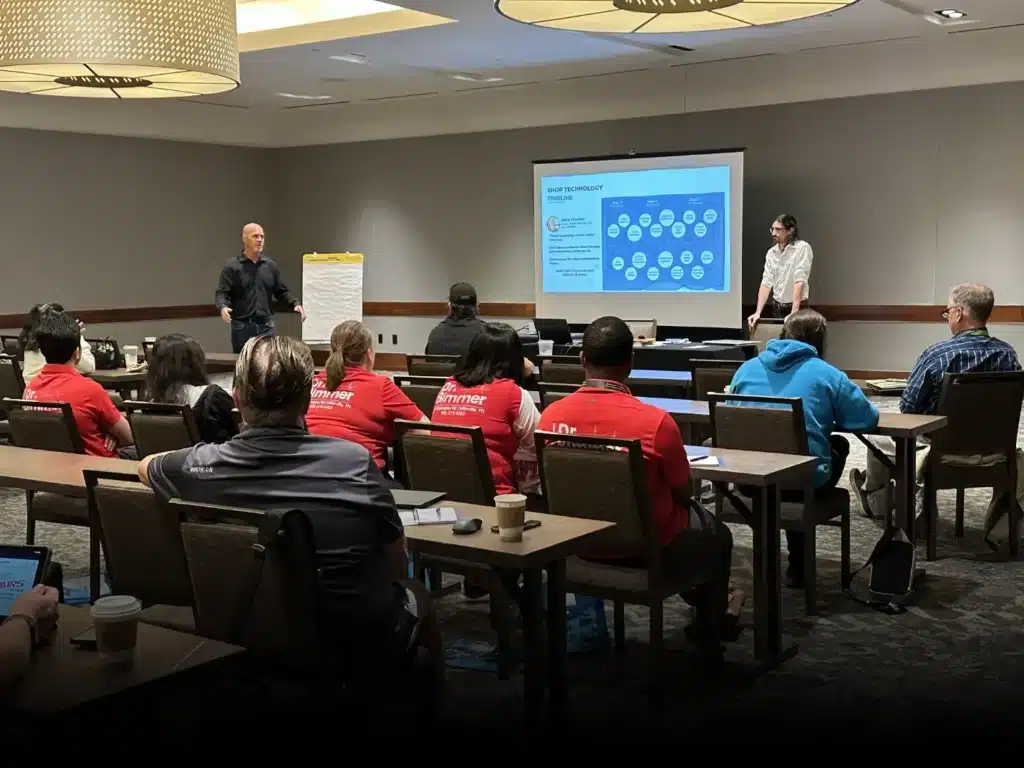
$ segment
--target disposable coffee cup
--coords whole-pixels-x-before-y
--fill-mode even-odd
[[[526,504],[526,496],[519,494],[503,494],[495,496],[494,502],[496,507],[500,541],[517,542],[522,540],[525,522]]]
[[[124,345],[123,350],[126,368],[130,368],[136,366],[138,363],[138,356],[139,350],[138,346],[132,345]]]
[[[549,356],[553,355],[554,343],[552,340],[538,340],[539,354],[543,356]]]
[[[138,625],[142,604],[137,598],[127,595],[114,595],[98,599],[91,607],[91,614],[94,625],[97,650],[101,659],[110,663],[128,663],[133,662],[137,643]]]

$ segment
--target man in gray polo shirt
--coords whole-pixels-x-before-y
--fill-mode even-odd
[[[325,628],[337,648],[345,670],[352,674],[385,665],[411,658],[419,647],[432,669],[428,679],[437,687],[443,675],[440,640],[429,612],[429,596],[421,583],[405,581],[408,572],[404,531],[392,497],[367,449],[346,440],[310,435],[303,424],[311,395],[313,362],[309,348],[297,339],[274,336],[255,338],[245,344],[235,368],[235,396],[247,427],[236,437],[224,444],[203,444],[187,449],[147,457],[139,465],[140,478],[161,497],[255,509],[301,509],[313,525],[325,607]]]

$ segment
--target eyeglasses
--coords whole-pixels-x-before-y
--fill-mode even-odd
[[[948,307],[943,311],[941,315],[942,319],[947,320],[949,319],[950,313],[954,310],[958,310],[963,311],[961,307],[957,305],[953,305],[955,306]]]

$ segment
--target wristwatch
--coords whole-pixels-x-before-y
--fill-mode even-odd
[[[35,618],[26,614],[11,614],[1,623],[6,624],[16,620],[21,620],[29,627],[31,640],[33,647],[38,643],[38,626]]]

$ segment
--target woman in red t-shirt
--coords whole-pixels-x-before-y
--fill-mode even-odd
[[[534,434],[540,415],[529,392],[523,389],[524,361],[521,343],[515,329],[504,323],[487,323],[473,340],[466,354],[460,361],[456,374],[445,383],[436,399],[431,420],[441,424],[481,427],[497,494],[534,492],[539,484],[534,439]]]
[[[394,420],[427,421],[426,417],[390,378],[373,373],[374,354],[371,332],[359,321],[345,321],[333,330],[331,338],[331,352],[324,371],[317,373],[313,378],[311,403],[306,418],[307,429],[313,434],[344,439],[360,444],[370,452],[379,468],[383,471],[387,461],[387,449],[394,439]]]

